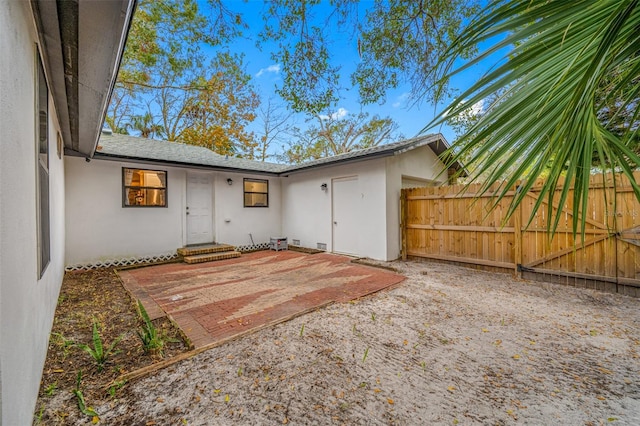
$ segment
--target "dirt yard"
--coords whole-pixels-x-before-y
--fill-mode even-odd
[[[393,290],[350,303],[333,305],[205,352],[122,387],[114,395],[87,401],[99,415],[99,424],[119,425],[302,424],[505,424],[640,425],[640,301],[628,297],[550,284],[517,281],[507,276],[436,263],[394,262],[388,264],[409,278]],[[74,409],[75,398],[65,389],[40,398],[42,423],[91,424],[92,418]],[[52,414],[65,408],[64,418]]]

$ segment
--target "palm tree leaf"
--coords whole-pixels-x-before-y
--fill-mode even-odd
[[[547,226],[553,235],[561,218],[553,203],[563,205],[573,196],[572,227],[575,235],[580,230],[584,234],[590,177],[594,164],[603,170],[620,171],[630,179],[636,198],[640,199],[640,189],[633,176],[633,168],[640,163],[640,158],[629,146],[639,129],[630,126],[623,135],[612,134],[598,119],[597,113],[610,98],[597,97],[608,78],[616,73],[616,79],[610,86],[617,96],[622,95],[621,108],[633,109],[631,116],[637,119],[640,70],[640,13],[639,0],[578,0],[573,2],[540,0],[494,0],[470,23],[460,38],[453,43],[442,61],[443,78],[449,78],[508,49],[496,65],[452,102],[425,130],[463,113],[472,105],[504,90],[504,95],[486,111],[482,118],[454,143],[448,163],[465,160],[468,169],[487,171],[480,193],[499,187],[493,202],[496,206],[517,183],[521,186],[507,211],[507,219],[539,178],[545,177],[527,226],[531,223],[538,209],[546,203]],[[490,46],[466,64],[453,68],[458,52],[476,45],[481,42],[492,42]],[[471,176],[470,184],[479,178],[477,173]]]

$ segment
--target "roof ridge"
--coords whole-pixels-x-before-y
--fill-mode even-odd
[[[417,136],[412,138],[353,151],[313,160],[298,164],[288,164],[274,163],[218,154],[205,147],[181,142],[139,137],[128,135],[113,133],[111,134],[101,134],[96,155],[123,158],[133,160],[155,161],[185,166],[204,166],[212,169],[235,170],[279,175],[283,173],[287,173],[351,161],[363,161],[367,159],[383,156],[396,155],[421,146],[430,144],[435,141],[442,141],[445,147],[449,145],[441,134],[430,134]]]

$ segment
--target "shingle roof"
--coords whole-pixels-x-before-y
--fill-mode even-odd
[[[428,145],[439,156],[449,145],[440,134],[427,135],[389,144],[373,147],[315,160],[296,165],[280,164],[250,160],[220,155],[206,148],[169,141],[148,139],[118,134],[112,134],[102,133],[94,158],[113,158],[156,162],[175,165],[204,167],[217,170],[237,170],[278,175],[349,162],[360,161],[380,157],[395,155],[423,146]]]
[[[434,148],[438,144],[448,149],[448,145],[441,134],[430,134],[397,142],[363,149],[323,158],[296,165],[288,166],[285,172],[294,172],[338,163],[349,162],[399,154],[428,144],[432,150],[438,154]]]
[[[153,160],[164,163],[169,163],[177,165],[186,165],[207,166],[214,169],[236,169],[276,174],[280,172],[286,165],[248,160],[220,155],[206,148],[197,146],[162,140],[149,139],[119,134],[108,134],[102,133],[95,157],[107,156],[135,160]]]

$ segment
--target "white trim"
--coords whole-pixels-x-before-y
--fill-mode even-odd
[[[153,263],[170,261],[177,258],[177,253],[173,252],[148,256],[113,259],[89,263],[70,265],[65,266],[65,271],[93,270],[94,269],[117,267],[130,266],[145,263]]]

